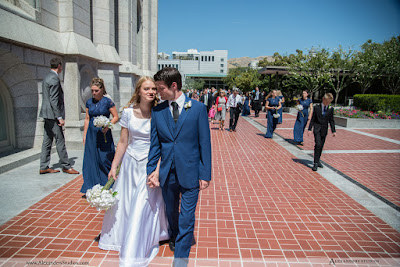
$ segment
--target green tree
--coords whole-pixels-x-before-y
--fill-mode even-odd
[[[380,48],[380,44],[374,43],[370,40],[366,41],[361,47],[361,51],[355,54],[354,60],[355,72],[355,80],[360,84],[362,95],[372,86],[373,81],[381,75],[379,53]]]
[[[227,76],[223,78],[224,83],[226,83],[230,88],[237,87],[243,91],[245,91],[244,92],[253,90],[255,87],[262,85],[261,76],[258,71],[258,70],[248,67],[239,67],[237,68],[229,69]]]
[[[353,82],[354,72],[354,64],[353,57],[354,53],[351,49],[345,50],[340,46],[331,56],[330,64],[331,72],[331,80],[330,84],[334,90],[336,94],[335,99],[335,105],[337,105],[338,98],[341,91]]]
[[[307,54],[303,54],[301,50],[298,50],[297,55],[293,55],[290,60],[290,65],[288,66],[290,75],[291,75],[287,81],[287,86],[291,86],[291,87],[307,89],[311,95],[322,88],[325,85],[330,83],[331,79],[329,59],[329,51],[326,49],[319,49],[312,48]]]
[[[200,79],[186,78],[185,83],[183,87],[183,89],[188,90],[190,89],[203,90],[205,83],[206,82],[202,79]]]
[[[381,67],[380,68],[382,72],[381,74],[382,82],[383,86],[387,89],[393,94],[399,91],[400,87],[400,36],[392,37],[389,41],[385,41],[382,45],[379,54],[380,63]]]

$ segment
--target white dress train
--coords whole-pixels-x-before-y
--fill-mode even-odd
[[[106,212],[104,217],[99,244],[99,248],[105,250],[114,250],[120,252],[120,266],[147,266],[157,254],[159,249],[159,241],[168,240],[168,225],[161,188],[150,188],[147,184],[147,178],[146,167],[150,145],[150,119],[142,119],[136,118],[133,114],[133,109],[130,107],[123,110],[120,122],[121,126],[127,128],[129,132],[129,137],[128,146],[123,158],[119,175],[113,187],[114,190],[118,192],[117,197],[117,203]]]

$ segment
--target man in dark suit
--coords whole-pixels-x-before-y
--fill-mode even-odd
[[[261,107],[262,93],[260,92],[258,87],[256,87],[255,91],[252,95],[252,107],[255,112],[255,117],[259,117],[259,113],[261,109]]]
[[[336,136],[335,124],[333,116],[334,111],[333,107],[329,107],[329,105],[333,99],[333,95],[330,93],[326,93],[322,99],[322,103],[315,106],[313,112],[311,120],[309,125],[308,132],[308,136],[314,126],[314,132],[313,130],[315,140],[314,155],[314,164],[312,170],[317,172],[318,167],[323,168],[323,166],[320,161],[320,159],[325,141],[328,131],[328,122],[330,125],[333,136]]]
[[[60,82],[59,75],[62,70],[62,61],[58,58],[53,58],[50,62],[51,71],[44,79],[42,83],[42,107],[39,116],[44,119],[44,132],[41,156],[40,157],[40,174],[52,173],[56,173],[60,171],[49,168],[51,149],[54,137],[56,141],[56,147],[62,167],[63,172],[71,174],[80,174],[76,170],[72,169],[68,159],[67,151],[66,151],[64,134],[62,128],[65,124],[65,116],[64,97]]]
[[[213,96],[211,92],[210,92],[208,88],[206,89],[205,89],[202,96],[201,95],[200,102],[201,102],[206,105],[207,109],[207,114],[211,108],[213,101]]]

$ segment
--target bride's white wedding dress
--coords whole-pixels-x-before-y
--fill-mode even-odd
[[[113,187],[114,190],[118,192],[117,197],[117,203],[106,212],[104,217],[99,244],[99,249],[110,250],[120,251],[120,266],[147,266],[157,254],[159,249],[159,241],[168,240],[168,224],[165,212],[165,206],[160,187],[154,188],[150,188],[147,184],[147,178],[146,167],[150,145],[150,119],[139,119],[134,116],[132,107],[124,109],[120,121],[120,125],[128,129],[129,135],[128,147],[123,157],[119,175]]]

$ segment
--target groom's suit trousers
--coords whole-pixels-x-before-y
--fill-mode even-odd
[[[190,189],[184,188],[180,185],[179,180],[176,174],[175,168],[172,168],[165,183],[162,187],[163,198],[166,204],[166,211],[170,228],[169,233],[171,239],[175,239],[175,258],[182,258],[184,259],[189,257],[191,247],[194,236],[193,235],[195,223],[195,214],[199,191],[199,187]],[[179,212],[179,197],[182,193],[180,200],[181,200],[180,213]]]

